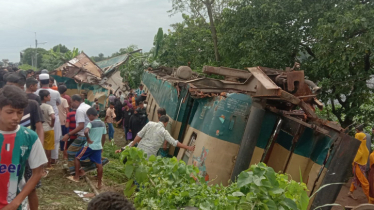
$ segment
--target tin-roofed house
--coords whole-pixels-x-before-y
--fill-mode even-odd
[[[104,109],[109,92],[112,91],[115,95],[120,91],[124,92],[130,89],[123,81],[123,79],[120,74],[119,67],[127,61],[129,56],[128,54],[118,56],[96,63],[92,60],[83,52],[81,54],[59,67],[51,73],[57,82],[65,83],[68,88],[67,94],[71,95],[74,94],[80,94],[84,93],[87,94],[87,99],[92,101],[96,98],[98,99],[102,109]]]

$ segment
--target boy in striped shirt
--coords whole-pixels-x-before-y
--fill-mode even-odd
[[[47,159],[44,152],[42,144],[35,132],[25,127],[19,126],[24,110],[28,104],[28,100],[25,93],[20,88],[13,86],[5,86],[0,92],[0,208],[21,210],[22,209],[28,208],[27,199],[25,199],[33,190],[42,176],[43,170],[43,164],[47,163]],[[32,175],[26,184],[24,176],[26,162],[28,162],[30,167],[32,170]]]
[[[97,110],[93,108],[89,108],[86,113],[90,121],[87,125],[84,131],[84,134],[87,139],[87,142],[83,148],[78,152],[74,161],[75,165],[75,176],[67,178],[73,181],[79,182],[79,176],[84,176],[85,174],[84,170],[80,170],[80,160],[83,160],[89,158],[91,162],[93,162],[96,164],[98,176],[97,175],[98,181],[98,189],[102,188],[101,187],[102,181],[102,176],[103,172],[101,155],[103,147],[105,141],[106,129],[105,123],[98,118]]]

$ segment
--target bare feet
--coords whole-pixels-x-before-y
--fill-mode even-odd
[[[102,184],[101,180],[99,180],[97,186],[96,185],[97,189],[101,190],[100,189],[102,188]]]
[[[79,177],[85,176],[85,174],[86,174],[84,170],[80,169],[79,172]]]
[[[50,164],[55,165],[58,163],[58,160],[52,159]]]
[[[358,200],[356,199],[358,198],[354,197],[353,192],[349,192],[348,195],[348,197],[350,197],[355,200]]]

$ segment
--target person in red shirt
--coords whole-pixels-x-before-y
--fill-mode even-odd
[[[75,121],[76,110],[73,110],[67,114],[66,123],[65,127],[69,128],[69,132],[74,130],[76,127],[76,119]],[[77,135],[71,135],[68,141],[65,141],[64,149],[63,153],[64,157],[64,159],[68,159],[68,157],[67,150],[72,143],[77,137]]]

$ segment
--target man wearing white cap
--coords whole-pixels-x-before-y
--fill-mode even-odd
[[[54,135],[55,148],[52,152],[51,156],[52,160],[52,164],[57,162],[58,158],[59,149],[60,141],[60,137],[62,136],[60,120],[59,119],[58,109],[58,105],[61,104],[60,93],[57,91],[53,90],[49,88],[49,78],[50,78],[49,74],[47,74],[43,73],[39,75],[40,85],[41,83],[41,88],[36,91],[35,94],[38,95],[40,90],[46,90],[50,92],[51,100],[46,103],[50,105],[51,105],[55,113]]]

